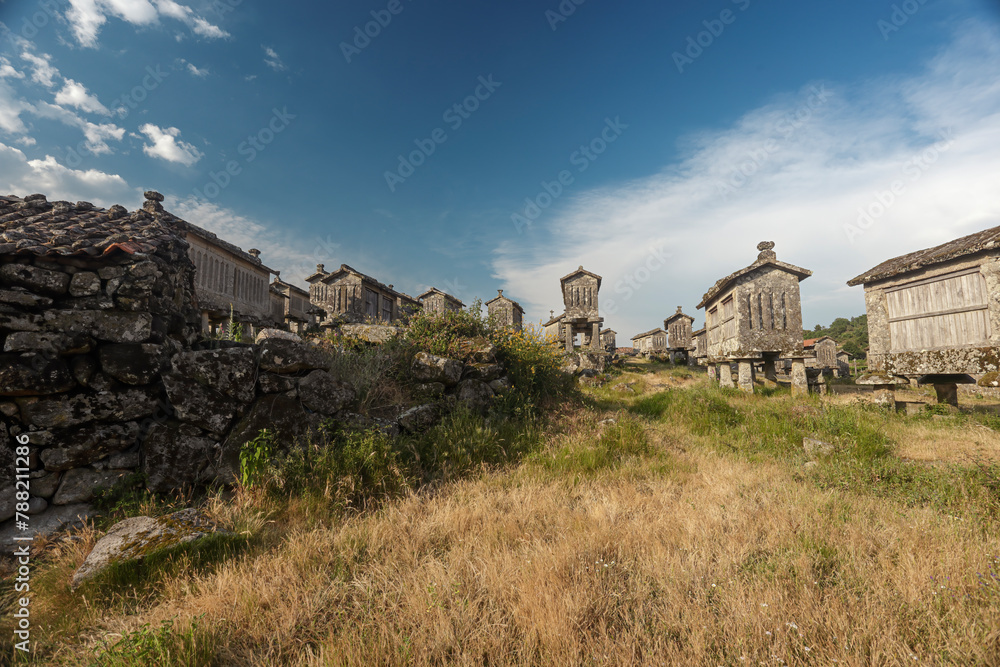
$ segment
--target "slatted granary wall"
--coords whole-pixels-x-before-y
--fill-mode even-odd
[[[892,352],[899,352],[987,345],[991,334],[989,318],[986,282],[978,267],[886,289],[886,293]]]

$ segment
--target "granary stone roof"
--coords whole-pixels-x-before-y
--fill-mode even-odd
[[[886,261],[847,282],[848,286],[855,286],[889,278],[904,273],[980,252],[997,248],[1000,243],[1000,226],[991,228],[930,248],[903,255]]]
[[[565,318],[565,313],[563,313],[558,315],[552,316],[548,322],[544,323],[543,327],[544,326],[549,326],[554,324]],[[550,315],[551,313],[553,311],[550,311]]]
[[[660,328],[655,328],[657,329],[652,330],[633,336],[630,340],[637,340],[643,338],[659,333],[666,334],[664,330]]]
[[[757,247],[760,252],[757,259],[754,263],[719,280],[705,294],[702,300],[696,307],[700,309],[705,307],[710,301],[724,291],[739,278],[751,272],[768,265],[773,266],[798,276],[800,281],[812,275],[812,271],[777,260],[776,255],[773,251],[774,243],[768,241],[759,243]]]
[[[689,319],[693,322],[695,318],[685,314],[682,311],[682,307],[678,305],[676,313],[665,319],[664,322],[665,326],[669,323],[679,318],[685,318]]]
[[[815,346],[819,342],[826,339],[835,340],[829,336],[822,336],[822,337],[811,339],[804,339],[803,344],[804,348],[810,348]]]
[[[286,282],[276,277],[271,284],[273,287],[280,288],[285,288],[297,292],[299,296],[309,297],[309,292],[299,287]]]
[[[598,283],[598,289],[601,287],[602,277],[584,269],[581,264],[578,269],[563,277],[560,280],[561,283],[564,283],[570,279],[580,274],[584,274],[592,277],[596,279]]]
[[[408,299],[413,298],[394,289],[393,286],[384,284],[373,277],[363,273],[346,264],[342,264],[335,272],[328,273],[323,270],[323,265],[317,265],[317,271],[305,279],[312,284],[318,277],[322,282],[327,283],[346,273],[351,273],[361,278],[363,282],[367,282],[374,285],[384,291],[396,296],[401,296]]]
[[[429,296],[436,294],[443,296],[447,299],[457,304],[461,307],[464,307],[464,303],[456,297],[455,297],[440,290],[435,287],[432,287],[418,296],[417,299],[422,300]]]
[[[515,307],[523,313],[524,311],[518,302],[513,300],[508,297],[503,296],[503,289],[498,290],[498,295],[492,299],[486,302],[485,306],[489,306],[490,304],[500,300],[510,301],[513,305]]]
[[[15,196],[0,196],[0,255],[15,254],[60,257],[97,257],[117,251],[129,253],[151,253],[168,244],[178,244],[186,249],[187,245],[183,238],[184,221],[163,210],[160,204],[164,197],[154,192],[147,192],[144,207],[130,213],[123,206],[115,205],[108,209],[99,208],[88,202],[47,201],[43,194],[33,194],[22,198]]]
[[[220,247],[243,260],[277,276],[281,273],[264,265],[258,256],[250,253],[235,245],[225,240],[220,238],[214,233],[187,221],[176,218],[191,233],[204,239],[214,245]]]
[[[601,335],[609,335],[613,334],[617,335],[617,332],[611,329],[605,329],[601,331]]]

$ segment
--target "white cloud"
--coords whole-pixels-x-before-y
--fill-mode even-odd
[[[85,139],[85,148],[93,154],[103,154],[113,152],[107,142],[111,140],[119,141],[123,138],[125,130],[111,123],[97,124],[87,121],[71,111],[57,105],[42,102],[30,108],[32,112],[39,117],[59,121],[69,126],[78,128],[83,132]]]
[[[199,68],[191,63],[183,59],[180,59],[180,64],[184,65],[188,72],[194,76],[200,78],[204,78],[210,74],[209,68]]]
[[[8,59],[4,57],[0,57],[0,79],[12,78],[21,79],[25,77],[24,73],[17,70],[13,67]]]
[[[176,127],[162,128],[148,123],[140,126],[139,130],[151,140],[153,145],[143,144],[143,152],[150,156],[190,166],[196,163],[203,155],[195,146],[179,139],[180,131]]]
[[[884,260],[1000,224],[996,179],[1000,144],[1000,37],[995,30],[969,24],[959,26],[959,37],[917,77],[825,85],[829,95],[820,104],[811,86],[749,112],[731,128],[704,132],[684,140],[684,159],[658,174],[616,186],[564,194],[558,205],[544,212],[521,237],[507,217],[511,237],[494,255],[494,274],[512,294],[521,295],[534,320],[562,310],[558,279],[581,264],[604,277],[600,300],[606,323],[621,333],[619,340],[660,325],[678,304],[703,324],[703,315],[694,307],[714,281],[754,261],[757,241],[775,240],[778,258],[815,271],[802,285],[805,326],[865,312],[861,288],[847,288],[846,281]],[[665,266],[649,271],[657,247],[671,256]],[[940,132],[950,133],[952,144],[941,140]],[[880,212],[879,197],[892,202]],[[900,195],[890,192],[895,182],[902,188]],[[620,141],[634,141],[629,135],[626,129]],[[600,157],[590,169],[600,170]],[[869,211],[871,224],[860,212]]]
[[[81,84],[72,79],[65,79],[63,88],[55,95],[55,102],[60,105],[71,106],[87,112],[110,116],[111,112],[93,95]]]
[[[58,70],[50,64],[51,56],[47,54],[43,54],[38,56],[26,49],[21,53],[21,58],[29,63],[32,70],[32,80],[50,89],[55,85],[55,79],[60,76]]]
[[[253,81],[257,78],[257,74],[252,74],[244,77],[244,80],[248,82],[252,82]]]
[[[108,16],[114,16],[135,26],[145,26],[158,23],[160,16],[182,21],[198,36],[215,39],[229,37],[229,33],[195,14],[193,10],[172,0],[155,0],[155,5],[147,0],[69,0],[71,5],[65,16],[77,41],[84,47],[96,47],[99,33]]]
[[[286,69],[286,67],[280,57],[274,49],[266,46],[262,46],[266,56],[264,60],[265,64],[273,70],[276,71],[282,71]]]
[[[13,90],[4,80],[0,79],[0,131],[13,136],[24,135],[28,130],[20,116],[22,112],[31,110],[31,105],[16,96]]]
[[[51,200],[62,199],[70,201],[86,200],[106,208],[118,202],[132,209],[141,196],[139,189],[130,187],[122,177],[116,174],[109,174],[95,170],[78,170],[69,168],[57,162],[55,158],[48,155],[42,160],[28,160],[21,150],[0,143],[0,192],[23,195],[39,192],[45,194]]]

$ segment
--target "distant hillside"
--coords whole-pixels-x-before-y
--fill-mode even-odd
[[[854,357],[863,359],[869,344],[867,314],[849,319],[843,318],[836,318],[828,328],[817,324],[812,331],[804,331],[804,338],[818,338],[824,336],[829,336],[836,340],[840,346]]]

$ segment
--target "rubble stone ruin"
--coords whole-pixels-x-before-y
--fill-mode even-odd
[[[689,359],[689,352],[695,351],[692,329],[694,318],[683,313],[681,306],[677,306],[676,313],[665,319],[663,327],[667,332],[668,336],[667,350],[672,363],[682,362],[687,363]]]
[[[874,385],[886,402],[894,401],[893,390],[896,384],[912,379],[935,387],[939,402],[957,406],[957,385],[978,382],[983,386],[995,386],[1000,368],[1000,243],[1000,227],[994,227],[938,246],[891,259],[848,281],[849,286],[864,285],[870,340],[868,372],[857,379],[858,383]]]
[[[589,337],[589,346],[598,351],[601,346],[601,325],[604,320],[599,314],[598,303],[598,294],[603,277],[585,270],[581,264],[577,270],[560,279],[565,309],[562,324],[566,352],[572,352],[575,335],[579,333]]]
[[[776,382],[776,363],[779,358],[791,360],[791,386],[794,394],[808,393],[808,382],[805,369],[802,334],[802,321],[799,282],[812,275],[811,271],[778,260],[773,250],[775,243],[767,241],[758,244],[759,255],[754,263],[717,281],[705,295],[697,307],[706,309],[707,354],[711,377],[714,366],[721,386],[734,386],[730,364],[738,364],[738,384],[741,389],[752,393],[754,385],[754,363],[762,362],[766,382]]]

